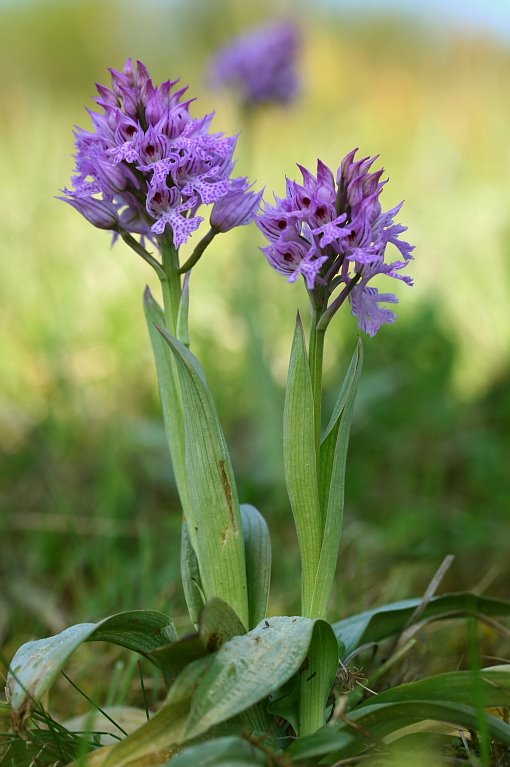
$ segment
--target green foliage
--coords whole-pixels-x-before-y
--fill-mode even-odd
[[[271,541],[268,527],[266,522],[258,510],[249,504],[241,504],[241,510],[242,524],[245,548],[246,572],[248,591],[248,598],[250,613],[249,628],[256,626],[264,617],[267,613],[271,571]]]
[[[206,599],[217,597],[222,598],[234,608],[245,626],[249,624],[247,583],[241,517],[235,482],[229,454],[210,391],[205,383],[201,366],[189,350],[169,334],[164,327],[158,325],[158,329],[173,355],[179,378],[184,427],[184,431],[178,437],[186,451],[183,469],[186,473],[185,513],[190,541],[196,554],[202,585]],[[162,374],[166,382],[174,378],[173,366],[167,365]],[[175,407],[175,395],[173,391],[168,408]]]
[[[240,738],[231,736],[217,739],[213,741],[192,746],[176,756],[167,763],[173,767],[195,767],[199,765],[203,767],[266,767],[267,759],[265,755],[253,745]]]
[[[132,611],[112,616],[97,623],[79,624],[67,629],[55,636],[30,642],[22,646],[17,652],[12,660],[7,681],[7,693],[13,714],[14,723],[17,728],[23,728],[37,704],[46,691],[53,683],[70,656],[85,641],[107,641],[135,651],[147,657],[152,651],[176,638],[175,628],[167,616],[153,611]]]
[[[312,602],[312,613],[325,614],[327,609],[335,573],[343,521],[345,477],[346,462],[354,405],[362,369],[363,349],[360,339],[344,380],[329,423],[321,440],[320,451],[320,485],[322,517],[324,521],[323,525],[321,551],[315,578]]]
[[[302,610],[304,615],[313,617],[312,608],[313,592],[321,548],[322,532],[315,439],[314,404],[311,379],[301,318],[297,316],[296,325],[290,360],[284,412],[283,438],[285,478],[299,544],[302,568]]]
[[[345,649],[345,654],[349,655],[358,648],[369,643],[375,643],[403,630],[418,620],[422,622],[466,615],[508,616],[510,612],[510,601],[481,596],[471,593],[457,593],[434,597],[429,600],[412,599],[384,605],[350,617],[333,624],[334,631]]]

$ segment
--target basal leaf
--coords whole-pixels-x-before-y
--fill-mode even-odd
[[[356,709],[371,705],[374,700],[379,704],[386,703],[400,702],[408,700],[441,700],[451,702],[471,704],[478,694],[486,707],[510,707],[510,665],[505,667],[489,668],[478,671],[463,671],[440,674],[389,689],[377,695],[377,699],[370,699],[361,704]]]
[[[197,557],[203,589],[207,600],[218,597],[232,606],[245,626],[249,623],[245,560],[240,511],[232,468],[225,440],[211,395],[199,371],[200,367],[195,357],[163,327],[159,327],[159,332],[173,354],[179,376],[183,407],[185,458],[190,505],[186,512],[186,518],[190,540]]]
[[[200,613],[204,605],[204,600],[203,591],[197,557],[191,543],[189,535],[187,523],[183,519],[182,526],[180,559],[182,584],[188,610],[192,623],[197,626]]]
[[[167,643],[177,636],[173,624],[165,614],[153,611],[131,611],[111,616],[98,623],[77,624],[54,636],[25,643],[17,652],[12,660],[7,678],[6,692],[11,705],[14,723],[19,729],[24,726],[41,697],[53,683],[70,656],[85,641],[105,641],[125,647],[148,657],[153,650]]]
[[[226,603],[221,600],[216,598],[211,600],[204,606],[199,619],[199,634],[202,642],[209,652],[214,652],[235,636],[245,634],[246,630],[233,609]]]
[[[216,598],[206,604],[200,613],[198,631],[184,636],[180,639],[155,650],[151,655],[164,672],[167,682],[172,681],[189,664],[194,661],[218,650],[220,646],[237,634],[245,634],[245,629],[236,614],[230,606],[221,600]]]
[[[322,526],[317,471],[317,457],[315,443],[314,405],[310,373],[301,319],[298,314],[291,354],[285,400],[283,438],[285,479],[297,533],[302,567],[302,596],[303,614],[314,617],[311,608],[316,572],[319,560],[322,537]]]
[[[428,720],[442,722],[455,726],[476,731],[479,722],[480,712],[473,706],[440,700],[408,700],[403,702],[385,703],[374,703],[347,713],[344,719],[333,725],[328,725],[312,735],[297,740],[288,751],[296,761],[327,756],[328,761],[345,759],[363,753],[375,740],[383,738],[404,728]],[[486,714],[485,720],[489,734],[506,745],[510,745],[510,726],[496,717]]]
[[[318,620],[315,625],[311,642],[306,658],[300,670],[300,679],[301,693],[300,697],[299,730],[299,735],[306,735],[314,732],[325,724],[325,715],[327,702],[333,686],[338,667],[339,655],[338,643],[332,628],[326,621]]]
[[[345,657],[358,647],[369,642],[377,642],[400,632],[406,627],[416,610],[422,603],[422,599],[410,599],[392,603],[357,614],[333,624],[333,628],[337,637],[345,646]],[[505,616],[510,615],[510,601],[485,597],[466,592],[461,592],[432,597],[419,616],[419,621],[445,619],[470,615]]]
[[[267,522],[256,508],[248,504],[242,504],[241,509],[243,532],[244,538],[249,610],[249,628],[253,628],[266,616],[269,593],[271,570],[271,542]]]
[[[265,767],[267,763],[267,758],[263,752],[252,744],[241,738],[230,736],[207,741],[190,746],[169,761],[166,767]]]
[[[161,709],[147,722],[126,738],[113,747],[104,763],[104,767],[130,767],[140,763],[152,754],[157,754],[164,750],[175,750],[176,746],[184,741],[184,730],[189,713],[190,705],[198,683],[212,663],[213,656],[208,656],[187,665],[175,681]]]
[[[216,654],[209,670],[201,680],[195,693],[185,732],[186,739],[192,739],[207,731],[212,726],[227,720],[254,705],[274,692],[296,673],[302,664],[308,651],[315,622],[309,619],[300,617],[274,617],[263,621],[254,629],[243,636],[237,636],[222,646]]]

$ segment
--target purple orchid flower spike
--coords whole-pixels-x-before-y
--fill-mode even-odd
[[[238,38],[218,53],[211,63],[211,84],[216,87],[231,87],[237,92],[242,103],[248,107],[270,102],[284,104],[290,104],[299,94],[299,78],[297,72],[297,57],[299,46],[299,34],[296,24],[290,21],[283,21],[268,25]]]
[[[391,309],[380,307],[381,303],[397,303],[397,297],[391,293],[381,293],[368,283],[380,273],[412,285],[412,279],[400,273],[412,258],[413,246],[400,237],[407,228],[393,221],[401,208],[402,204],[386,212],[382,211],[379,198],[386,181],[380,181],[384,170],[370,171],[377,157],[366,157],[355,161],[356,149],[344,158],[335,176],[325,164],[318,160],[316,176],[300,165],[303,183],[287,180],[285,198],[276,198],[276,205],[267,204],[257,219],[257,224],[270,244],[262,249],[270,264],[292,282],[303,276],[315,303],[322,307],[322,327],[326,326],[333,315],[348,297],[360,328],[371,336],[375,335],[383,324],[394,322],[397,316]],[[399,259],[386,261],[387,245],[397,248]],[[328,305],[329,299],[335,291],[339,292]]]
[[[186,242],[204,219],[199,212],[203,205],[215,205],[213,217],[217,224],[215,232],[225,231],[254,219],[261,198],[249,191],[246,178],[232,178],[237,137],[229,137],[210,131],[213,114],[195,119],[188,113],[192,99],[184,100],[187,88],[177,89],[178,80],[168,81],[159,86],[155,86],[145,65],[128,59],[122,71],[111,70],[112,88],[99,85],[97,102],[102,112],[90,111],[94,130],[76,129],[76,169],[71,189],[64,189],[64,199],[96,226],[118,232],[137,252],[141,252],[130,236],[138,235],[158,245],[161,237],[170,237],[176,250]],[[235,205],[241,206],[237,213],[234,209]]]

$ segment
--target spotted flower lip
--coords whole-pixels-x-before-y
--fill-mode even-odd
[[[358,150],[353,149],[342,161],[335,175],[322,161],[318,159],[316,176],[299,164],[303,183],[286,179],[286,197],[275,197],[275,205],[266,204],[256,222],[270,244],[262,249],[271,266],[293,282],[303,275],[308,290],[320,297],[327,320],[348,297],[360,328],[371,336],[375,335],[383,324],[394,322],[397,317],[393,311],[379,305],[383,303],[397,303],[398,299],[393,293],[379,293],[378,289],[368,284],[375,276],[385,275],[412,285],[412,278],[400,273],[413,258],[414,247],[400,237],[408,228],[394,221],[403,203],[383,213],[379,198],[386,182],[382,180],[383,170],[370,171],[377,157],[355,159]],[[388,244],[398,251],[398,260],[386,260]]]
[[[243,104],[250,106],[271,102],[289,105],[299,95],[300,85],[297,69],[297,58],[299,50],[299,30],[293,21],[285,20],[272,23],[241,36],[228,45],[215,56],[210,65],[211,76],[210,80],[213,87],[231,87],[236,90]]]
[[[246,178],[232,178],[237,138],[210,131],[213,113],[196,119],[188,112],[193,99],[185,99],[187,87],[177,88],[178,80],[169,80],[155,87],[145,64],[128,59],[122,71],[111,69],[111,88],[97,84],[99,97],[95,100],[102,111],[89,110],[94,130],[75,129],[76,167],[71,188],[64,189],[64,199],[96,226],[118,230],[143,236],[155,242],[169,230],[175,247],[179,247],[187,241],[203,220],[199,212],[202,206],[219,204],[250,184]],[[254,219],[256,208],[247,207],[244,224]]]

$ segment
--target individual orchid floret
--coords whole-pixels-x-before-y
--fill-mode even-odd
[[[272,24],[240,37],[218,53],[211,63],[212,83],[215,87],[226,86],[235,89],[244,105],[249,107],[268,102],[287,104],[295,99],[299,91],[299,80],[297,72],[297,57],[299,45],[299,36],[297,26],[288,20]]]
[[[216,202],[213,206],[210,218],[211,227],[218,232],[226,232],[236,227],[246,225],[252,222],[255,218],[259,210],[262,197],[263,191],[257,192],[251,191],[247,179],[243,179],[243,183],[238,188],[233,190]]]
[[[98,228],[106,230],[115,230],[119,223],[119,219],[117,209],[112,203],[105,200],[96,199],[92,197],[80,197],[69,193],[66,197],[62,196],[57,198],[68,203],[86,218],[91,223]]]
[[[287,179],[285,198],[275,198],[275,205],[267,204],[257,219],[257,224],[269,242],[262,250],[271,265],[292,283],[303,275],[308,290],[313,294],[314,306],[321,306],[323,328],[348,297],[360,328],[371,336],[375,335],[383,323],[395,322],[394,312],[378,304],[398,302],[393,293],[380,293],[368,283],[378,275],[385,275],[412,284],[411,278],[400,273],[412,258],[413,246],[400,237],[408,229],[394,221],[401,208],[402,204],[386,212],[382,211],[379,198],[386,181],[380,181],[384,170],[370,171],[376,157],[355,158],[357,150],[353,150],[344,158],[335,176],[324,163],[318,160],[316,176],[300,165],[302,184]],[[387,245],[393,246],[399,252],[396,260],[387,260]]]
[[[135,65],[129,58],[122,71],[111,70],[112,82],[111,89],[99,84],[97,103],[102,111],[90,111],[93,127],[92,131],[76,128],[76,169],[71,188],[64,190],[64,199],[96,226],[120,233],[125,241],[131,244],[130,235],[139,235],[159,246],[163,238],[171,241],[176,249],[186,242],[204,219],[200,213],[203,206],[212,205],[221,206],[222,199],[226,201],[223,211],[231,207],[233,197],[242,189],[247,196],[234,198],[241,204],[254,206],[254,198],[246,191],[247,183],[245,178],[232,178],[237,138],[211,132],[212,113],[196,119],[189,114],[191,99],[184,100],[187,88],[176,89],[178,80],[168,81],[159,86],[155,86],[146,67],[140,61]],[[230,211],[228,229],[237,226]],[[238,216],[240,222],[249,216],[249,210]],[[217,231],[227,231],[223,224]]]

